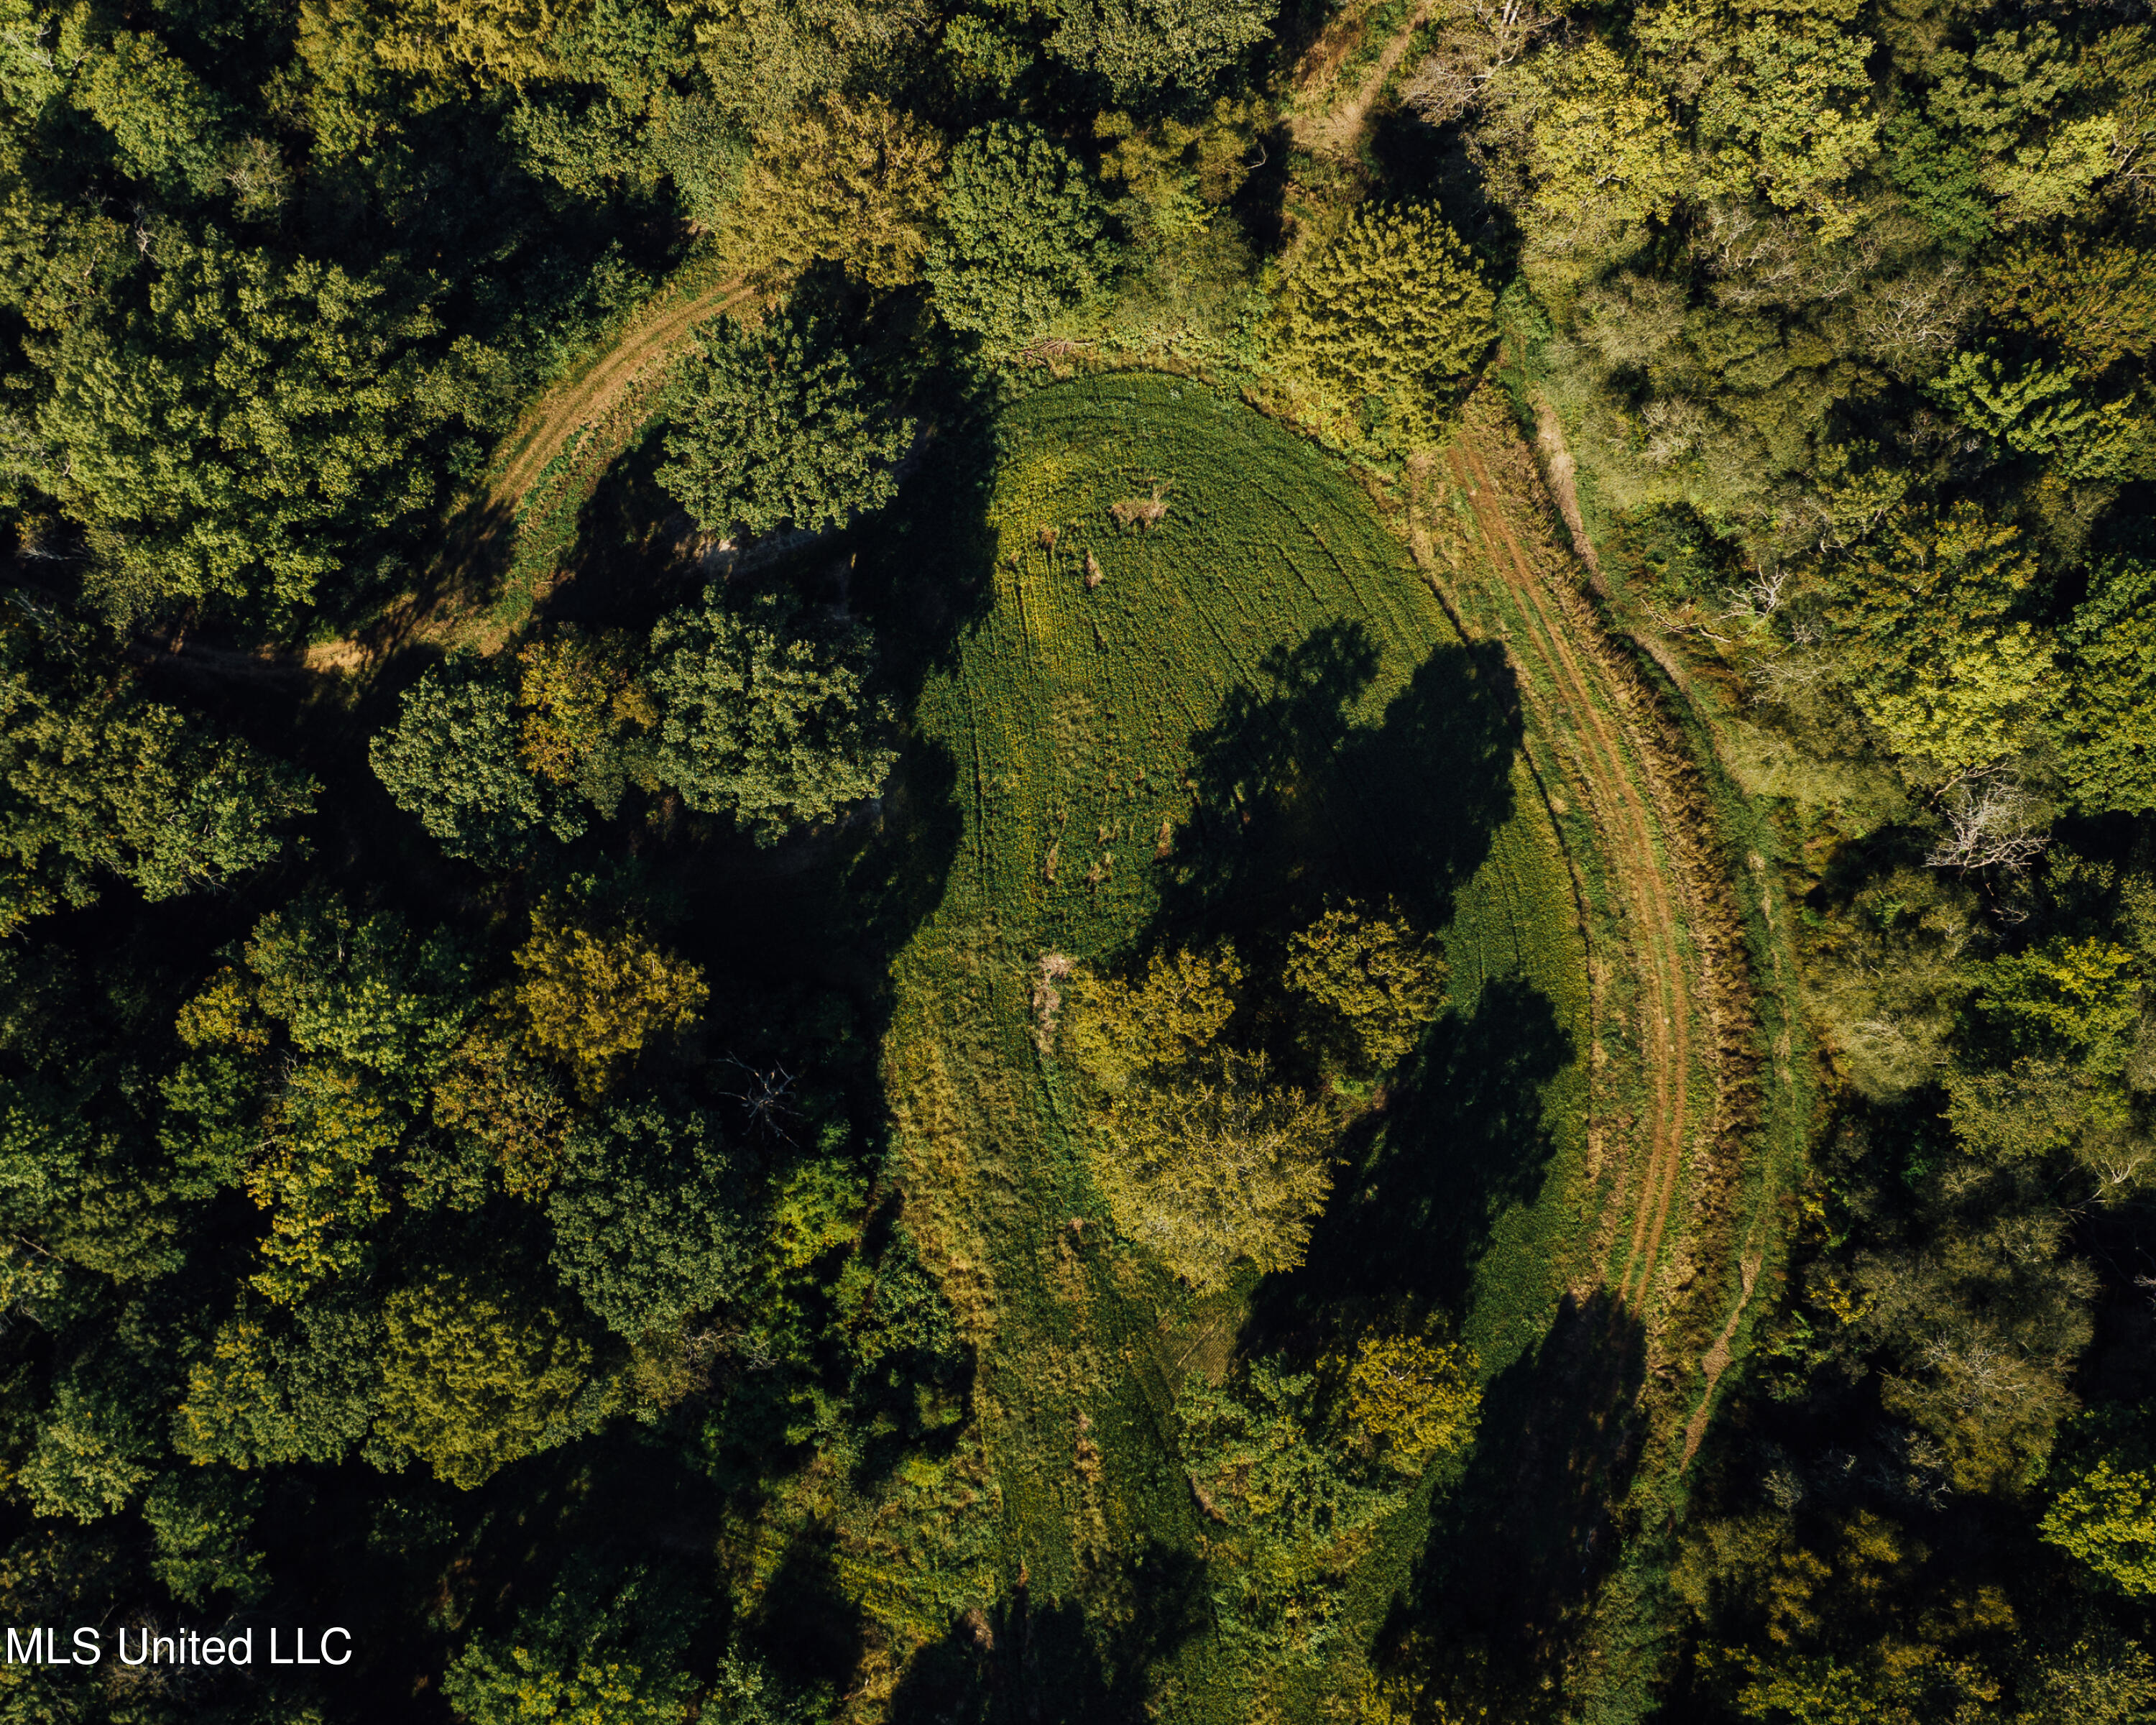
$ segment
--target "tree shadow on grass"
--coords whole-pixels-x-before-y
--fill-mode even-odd
[[[1518,976],[1502,976],[1483,987],[1471,1013],[1448,1014],[1435,1026],[1411,1080],[1380,1125],[1351,1143],[1332,1199],[1317,1227],[1304,1268],[1265,1284],[1253,1312],[1259,1328],[1277,1332],[1379,1302],[1457,1311],[1466,1303],[1475,1271],[1502,1216],[1537,1201],[1557,1143],[1543,1117],[1543,1089],[1573,1059],[1573,1045],[1548,996]]]
[[[1150,942],[1223,932],[1262,949],[1277,945],[1291,926],[1317,915],[1328,893],[1397,902],[1417,927],[1431,931],[1449,919],[1455,894],[1487,855],[1493,834],[1513,813],[1511,766],[1521,732],[1512,675],[1496,644],[1448,644],[1434,649],[1373,725],[1357,722],[1352,711],[1378,674],[1380,649],[1359,621],[1322,624],[1295,646],[1272,649],[1258,666],[1262,685],[1231,690],[1215,721],[1193,737],[1190,781],[1197,806]]]
[[[1543,1340],[1497,1376],[1485,1390],[1481,1430],[1460,1486],[1440,1507],[1415,1579],[1413,1599],[1395,1610],[1395,1631],[1419,1619],[1451,1658],[1465,1644],[1486,1651],[1493,1686],[1512,1693],[1554,1671],[1619,1552],[1614,1508],[1624,1497],[1638,1463],[1645,1427],[1638,1401],[1645,1371],[1645,1331],[1639,1317],[1610,1291],[1596,1291],[1583,1304],[1568,1294]]]
[[[1208,1625],[1204,1568],[1194,1554],[1148,1543],[1132,1563],[1115,1621],[1096,1625],[1076,1601],[1034,1602],[1020,1586],[988,1610],[968,1612],[938,1641],[916,1656],[894,1695],[890,1716],[894,1725],[1119,1725],[1147,1718],[1153,1672]]]

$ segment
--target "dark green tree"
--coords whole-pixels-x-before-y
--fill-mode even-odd
[[[997,121],[966,136],[952,151],[947,181],[942,224],[928,245],[925,270],[943,319],[955,330],[978,336],[991,355],[1006,357],[1040,335],[1057,314],[1091,296],[1103,285],[1116,261],[1098,183],[1085,166],[1037,127]]]
[[[767,594],[744,614],[727,607],[714,589],[701,605],[672,613],[654,630],[651,683],[662,711],[654,769],[695,810],[729,814],[761,844],[773,844],[793,825],[827,820],[878,790],[896,756],[883,739],[889,711],[863,688],[866,639],[857,629],[809,629],[793,601]]]
[[[153,901],[229,882],[276,858],[290,844],[283,829],[309,810],[316,786],[306,774],[145,695],[131,674],[116,667],[98,674],[77,654],[69,663],[43,650],[20,625],[0,631],[0,932],[62,905],[85,905],[96,896],[100,874],[118,875]]]
[[[690,1315],[710,1310],[739,1294],[753,1257],[754,1232],[742,1178],[714,1120],[702,1110],[673,1111],[650,1099],[610,1109],[571,1135],[545,1208],[554,1232],[553,1264],[593,1312],[618,1333],[632,1341],[676,1328]]]
[[[368,750],[374,772],[401,808],[416,815],[447,854],[495,867],[512,861],[542,824],[566,841],[583,830],[583,818],[577,803],[531,772],[521,751],[521,727],[515,708],[516,691],[504,666],[460,654],[426,673],[403,696],[397,723],[375,736]]]
[[[708,531],[763,533],[788,525],[811,533],[838,527],[886,502],[896,489],[892,467],[912,440],[913,424],[884,404],[827,326],[808,316],[783,313],[753,331],[726,318],[701,347],[680,386],[664,444],[670,460],[658,470],[658,480]]]

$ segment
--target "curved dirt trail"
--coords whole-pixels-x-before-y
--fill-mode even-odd
[[[657,370],[670,363],[696,325],[752,299],[753,290],[735,278],[682,300],[663,300],[646,310],[596,364],[542,400],[512,436],[512,455],[492,488],[495,498],[513,510],[580,429],[601,420]]]
[[[1433,0],[1421,0],[1386,45],[1358,85],[1327,110],[1297,118],[1290,127],[1297,145],[1319,154],[1350,154],[1360,139],[1370,111],[1409,49],[1414,33],[1428,16]]]
[[[1644,1305],[1680,1181],[1692,1125],[1691,1099],[1695,998],[1686,961],[1686,893],[1656,838],[1656,812],[1648,784],[1656,766],[1654,743],[1623,717],[1627,704],[1606,668],[1573,642],[1582,632],[1578,595],[1563,588],[1521,543],[1481,450],[1471,442],[1455,452],[1452,463],[1483,538],[1530,629],[1532,647],[1549,670],[1558,699],[1552,737],[1569,739],[1578,769],[1575,779],[1596,806],[1621,916],[1638,968],[1641,1055],[1648,1091],[1643,1158],[1633,1158],[1610,1194],[1612,1209],[1631,1210],[1631,1235],[1615,1279],[1620,1295],[1632,1307]]]

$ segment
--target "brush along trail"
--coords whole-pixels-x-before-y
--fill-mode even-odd
[[[1578,514],[1553,503],[1518,434],[1495,402],[1478,397],[1446,461],[1481,557],[1452,556],[1473,624],[1504,640],[1560,780],[1590,814],[1598,864],[1595,1132],[1615,1165],[1605,1168],[1597,1269],[1590,1281],[1610,1291],[1645,1328],[1650,1369],[1702,1388],[1654,1409],[1660,1435],[1684,1430],[1684,1460],[1697,1449],[1713,1389],[1760,1268],[1756,1250],[1747,1253],[1738,1290],[1720,1254],[1748,1107],[1747,1048],[1754,1024],[1750,977],[1726,874],[1713,853],[1711,823],[1686,746],[1582,589],[1578,558],[1557,536]]]

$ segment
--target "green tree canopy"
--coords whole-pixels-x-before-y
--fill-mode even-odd
[[[1098,184],[1085,166],[1037,127],[998,121],[965,136],[952,151],[946,182],[943,222],[927,249],[925,269],[939,311],[952,329],[978,336],[991,355],[1006,357],[1040,336],[1059,313],[1089,298],[1102,286],[1115,261]]]
[[[1250,48],[1267,38],[1279,0],[1064,0],[1058,8],[1060,22],[1048,44],[1050,51],[1081,69],[1101,74],[1121,95],[1173,85],[1189,90],[1203,87]]]
[[[611,1108],[572,1133],[545,1208],[554,1234],[552,1263],[590,1309],[617,1333],[632,1341],[674,1330],[691,1315],[709,1311],[740,1294],[753,1260],[756,1239],[743,1180],[712,1117],[701,1109],[670,1110],[654,1099]]]
[[[415,1453],[445,1482],[465,1490],[477,1486],[507,1464],[596,1429],[611,1407],[610,1385],[601,1378],[598,1353],[572,1317],[532,1297],[530,1286],[488,1271],[459,1271],[437,1270],[391,1294],[385,1308],[386,1334],[375,1434],[386,1442]]]
[[[290,844],[282,830],[309,811],[317,786],[307,775],[199,720],[146,697],[132,675],[116,669],[96,677],[78,656],[72,665],[49,658],[19,625],[0,630],[0,932],[12,932],[33,916],[95,899],[101,872],[126,879],[152,901],[228,883],[275,860]]]
[[[708,531],[763,533],[787,526],[813,533],[838,527],[886,502],[896,490],[891,468],[911,441],[913,424],[882,404],[827,325],[808,316],[783,313],[752,331],[726,318],[704,340],[678,386],[664,441],[668,459],[657,480]]]
[[[212,231],[198,242],[173,233],[161,239],[145,305],[113,326],[87,320],[72,327],[55,352],[51,389],[38,413],[38,435],[54,454],[53,491],[61,506],[90,528],[100,555],[88,586],[107,608],[126,618],[175,603],[220,598],[257,622],[285,619],[353,560],[434,500],[434,465],[416,457],[420,441],[439,421],[415,344],[433,328],[423,313],[392,313],[388,287],[330,264],[237,248]]]
[[[375,773],[400,807],[417,817],[448,855],[490,865],[504,865],[519,855],[530,833],[544,824],[565,841],[583,831],[583,817],[574,803],[538,779],[525,764],[514,691],[502,666],[462,653],[427,672],[403,696],[398,721],[373,737],[368,753]]]
[[[1316,1039],[1322,1050],[1363,1070],[1382,1071],[1398,1065],[1414,1048],[1422,1032],[1444,1009],[1445,960],[1415,935],[1394,905],[1381,917],[1352,904],[1329,909],[1317,922],[1290,937],[1290,955],[1284,978],[1286,986],[1308,1000],[1318,1021]]]
[[[715,589],[701,604],[670,614],[653,631],[651,686],[661,709],[654,771],[696,811],[727,814],[761,844],[772,845],[795,825],[831,819],[850,804],[876,793],[896,756],[883,739],[888,710],[863,689],[866,640],[857,629],[806,628],[795,603],[779,595],[765,596],[743,613],[730,608]]]
[[[1377,398],[1410,437],[1428,427],[1435,391],[1466,374],[1491,341],[1493,299],[1462,245],[1432,206],[1363,206],[1355,208],[1339,234],[1300,264],[1288,281],[1281,303],[1278,338],[1283,358],[1354,403]]]
[[[2067,649],[2068,694],[2059,710],[2062,771],[2075,801],[2087,811],[2156,812],[2156,563],[2117,558],[2097,567],[2092,575],[2089,595],[2061,633]]]

